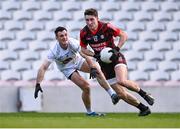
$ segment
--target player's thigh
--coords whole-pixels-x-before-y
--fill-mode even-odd
[[[88,73],[90,73],[90,68],[87,62],[88,61],[84,61],[80,69],[80,71]]]
[[[85,89],[89,87],[89,83],[77,72],[73,72],[72,76],[71,77],[71,81],[73,82],[82,89]]]
[[[119,81],[127,80],[128,74],[127,66],[123,64],[121,66],[121,64],[117,66],[116,65],[114,69],[115,69],[116,80],[117,79]]]

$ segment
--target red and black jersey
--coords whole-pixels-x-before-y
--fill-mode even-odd
[[[99,21],[98,25],[98,29],[94,32],[90,31],[87,25],[81,30],[80,35],[80,43],[81,47],[82,47],[86,48],[88,44],[89,45],[90,45],[93,50],[94,50],[95,54],[99,54],[102,49],[106,47],[109,47],[114,48],[115,46],[114,41],[114,37],[120,35],[121,31],[120,29],[116,27],[109,23],[104,23]],[[124,55],[120,53],[120,56],[118,61],[107,64],[102,62],[103,61],[98,61],[101,67],[101,69],[104,74],[106,78],[107,79],[111,79],[115,77],[115,73],[114,68],[117,64],[122,63],[126,65],[126,61]]]
[[[81,30],[80,35],[80,45],[85,48],[86,48],[88,44],[89,44],[96,54],[98,54],[103,48],[108,47],[114,48],[115,46],[114,41],[114,37],[118,36],[120,34],[121,30],[118,28],[109,23],[104,23],[99,21],[98,24],[98,28],[96,32],[94,32],[90,31],[88,27],[87,26],[87,25]]]

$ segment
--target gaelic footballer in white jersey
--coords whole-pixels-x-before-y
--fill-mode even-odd
[[[69,38],[69,42],[68,47],[66,50],[60,47],[59,42],[58,42],[51,48],[50,48],[47,56],[47,60],[50,62],[51,62],[55,61],[58,69],[68,78],[77,68],[78,70],[80,69],[82,65],[85,60],[85,59],[81,57],[79,53],[81,50],[81,48],[79,44],[79,41],[73,38]]]
[[[82,99],[85,107],[87,111],[87,115],[90,116],[98,116],[102,114],[96,113],[91,109],[90,90],[89,86],[90,86],[86,79],[83,78],[77,71],[81,71],[85,73],[90,73],[90,77],[95,78],[97,78],[97,80],[101,86],[105,89],[110,96],[112,100],[113,104],[115,104],[119,101],[119,97],[117,95],[107,82],[102,72],[93,62],[90,57],[87,56],[82,53],[80,47],[79,43],[80,42],[75,39],[71,38],[69,38],[66,28],[60,26],[56,28],[54,32],[56,37],[57,43],[50,49],[48,54],[47,55],[47,59],[43,61],[43,62],[38,71],[38,72],[36,80],[36,84],[34,94],[34,98],[38,98],[38,93],[43,91],[41,87],[41,83],[44,78],[45,73],[47,70],[50,64],[54,61],[61,72],[74,83],[82,90]]]

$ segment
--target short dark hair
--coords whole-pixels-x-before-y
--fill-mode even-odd
[[[96,9],[92,8],[88,8],[90,9],[86,9],[84,13],[84,17],[86,15],[92,15],[98,17],[98,13]]]
[[[56,28],[54,32],[57,37],[57,33],[59,32],[62,32],[64,30],[68,31],[67,30],[65,27],[63,27],[60,26]]]

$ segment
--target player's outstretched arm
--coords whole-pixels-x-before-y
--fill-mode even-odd
[[[51,63],[52,62],[50,62],[46,60],[45,60],[39,69],[38,72],[36,80],[36,83],[34,95],[35,100],[38,96],[38,92],[41,92],[39,91],[43,92],[42,88],[41,88],[40,84],[44,77],[45,73],[46,72],[48,68]]]
[[[94,52],[91,51],[83,47],[81,47],[81,52],[86,55],[89,56],[94,56]]]
[[[93,61],[91,57],[90,58],[91,54],[89,57],[89,55],[85,53],[81,50],[80,52],[79,52],[82,57],[85,58],[87,62],[91,68],[95,68],[94,62]]]
[[[42,87],[41,89],[40,83],[36,83],[34,95],[35,100],[38,96],[38,92],[40,92],[38,91],[43,92]]]
[[[98,72],[96,67],[97,67],[90,56],[88,56],[81,51],[80,54],[83,58],[85,58],[90,68],[90,80],[92,78],[93,79],[97,77]]]

